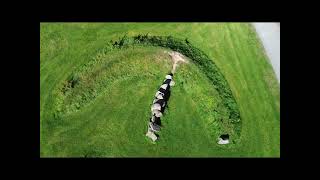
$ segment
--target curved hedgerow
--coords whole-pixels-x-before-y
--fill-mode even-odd
[[[113,47],[118,48],[125,48],[131,45],[139,44],[157,46],[168,48],[175,51],[179,52],[192,60],[204,73],[209,79],[212,83],[220,95],[223,101],[224,105],[228,108],[229,112],[229,118],[232,123],[237,124],[236,128],[236,132],[239,134],[241,130],[240,114],[238,106],[230,88],[228,83],[219,69],[207,55],[202,51],[191,44],[188,39],[181,39],[171,36],[151,36],[147,34],[143,35],[140,34],[133,37],[129,37],[125,36],[121,37],[118,41],[113,42]]]
[[[62,115],[78,111],[84,106],[88,104],[104,91],[113,82],[129,77],[126,72],[126,75],[120,74],[123,72],[114,72],[117,79],[104,76],[95,76],[95,71],[101,71],[93,68],[103,61],[111,53],[116,53],[121,50],[136,46],[157,46],[171,49],[171,50],[179,52],[192,60],[196,65],[208,78],[221,97],[223,106],[226,106],[229,122],[233,124],[233,127],[236,134],[240,135],[241,127],[240,115],[237,103],[228,84],[228,83],[219,69],[209,57],[202,51],[191,44],[188,39],[181,39],[170,36],[151,36],[146,34],[144,35],[137,35],[132,37],[124,36],[115,41],[111,41],[106,44],[105,48],[101,50],[93,60],[84,65],[70,75],[68,79],[60,86],[56,92],[56,105],[55,103],[56,110],[55,117],[58,117]],[[85,74],[91,74],[90,80],[91,81],[91,86],[80,89],[75,88],[84,81],[83,76]],[[111,61],[105,65],[109,70],[120,61]],[[82,93],[74,98],[73,94],[75,90]],[[130,77],[138,76],[133,73]],[[101,79],[94,79],[97,77]],[[218,109],[214,111],[219,111],[219,107]]]

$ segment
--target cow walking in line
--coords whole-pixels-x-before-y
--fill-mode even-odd
[[[149,121],[148,130],[147,134],[146,135],[154,141],[156,141],[157,140],[159,136],[155,133],[160,131],[161,125],[161,118],[164,111],[167,106],[167,103],[170,97],[170,87],[174,85],[173,76],[172,72],[168,74],[168,76],[167,74],[163,83],[158,90],[155,95],[155,99],[153,101],[151,108],[151,117]]]

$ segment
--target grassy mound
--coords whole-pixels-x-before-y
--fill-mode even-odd
[[[55,93],[56,99],[55,104],[56,112],[53,118],[47,120],[51,128],[58,129],[63,127],[65,134],[59,137],[65,139],[62,145],[54,144],[58,149],[55,153],[59,155],[86,156],[118,156],[117,152],[108,152],[103,150],[106,146],[121,147],[117,143],[122,142],[136,147],[135,153],[131,154],[132,146],[127,153],[132,156],[152,156],[145,150],[151,149],[149,141],[144,138],[146,127],[150,113],[150,107],[154,94],[163,80],[164,76],[171,68],[171,61],[162,48],[146,47],[136,47],[120,50],[110,51],[103,55],[99,54],[91,63],[80,68],[64,81]],[[227,110],[221,104],[222,100],[219,95],[210,85],[209,79],[193,64],[180,66],[175,79],[176,85],[172,90],[172,96],[167,110],[163,119],[163,125],[165,130],[161,132],[162,136],[158,143],[168,146],[174,143],[176,148],[183,146],[191,155],[198,143],[208,144],[214,144],[219,134],[224,133],[235,135],[232,124],[216,118],[228,119]],[[98,128],[99,130],[88,135],[86,126]],[[90,137],[94,135],[95,140],[90,138],[89,142],[97,142],[88,147],[86,142],[89,140],[82,135]],[[170,154],[170,148],[166,151],[158,150],[159,155]],[[87,120],[81,122],[75,122],[79,115]],[[76,147],[72,145],[74,140],[78,141]],[[93,147],[97,148],[95,151],[89,150]],[[190,145],[189,140],[195,141]],[[176,155],[184,155],[180,153]]]
[[[111,85],[124,79],[140,78],[144,78],[153,74],[161,75],[155,68],[145,69],[138,62],[131,69],[125,68],[129,64],[126,56],[130,57],[134,55],[133,51],[137,50],[137,53],[142,53],[142,49],[149,45],[156,46],[166,47],[182,53],[191,58],[200,69],[208,78],[212,82],[213,86],[219,93],[219,104],[209,112],[202,113],[212,113],[212,119],[222,128],[224,132],[233,135],[235,131],[238,134],[232,138],[236,140],[240,133],[241,128],[239,111],[228,84],[219,70],[209,58],[201,51],[193,46],[186,40],[187,44],[183,40],[174,38],[170,36],[166,37],[156,36],[140,35],[130,38],[125,36],[114,42],[107,45],[93,60],[83,66],[77,71],[72,73],[64,83],[56,95],[57,96],[55,117],[59,118],[61,114],[78,111],[83,106],[93,100],[104,91],[107,91]],[[163,59],[169,59],[165,53],[158,52],[154,58]],[[201,98],[203,104],[209,103],[213,100],[206,100],[206,98]],[[194,84],[194,88],[200,87],[203,88],[200,84]],[[123,52],[127,51],[127,47],[132,51],[128,54]],[[191,97],[198,97],[198,94],[193,93]],[[189,78],[188,81],[196,81],[196,79]],[[185,92],[193,92],[193,89],[189,89]],[[142,44],[146,46],[135,46]],[[170,64],[167,68],[170,69]],[[182,83],[185,81],[182,79]],[[147,74],[143,76],[146,72]]]

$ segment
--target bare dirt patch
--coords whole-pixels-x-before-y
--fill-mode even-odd
[[[173,62],[173,67],[171,71],[174,74],[178,65],[182,63],[188,63],[188,61],[186,57],[180,53],[179,52],[173,51],[169,52],[165,51],[165,53],[168,53],[171,58],[171,59]]]

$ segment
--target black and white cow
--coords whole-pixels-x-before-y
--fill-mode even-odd
[[[170,96],[170,87],[174,85],[173,79],[173,74],[171,73],[167,75],[166,75],[165,79],[166,78],[155,95],[155,99],[153,101],[151,108],[152,116],[150,119],[148,127],[148,131],[147,136],[148,136],[155,141],[156,140],[154,132],[156,132],[160,131],[161,122],[160,118],[162,115],[162,114],[164,111]]]

